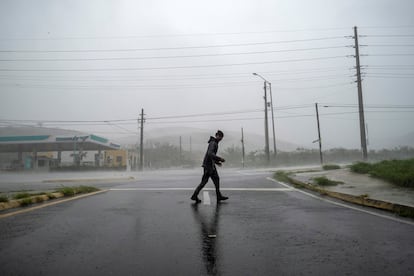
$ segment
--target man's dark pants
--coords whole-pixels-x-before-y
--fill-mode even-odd
[[[215,186],[216,194],[217,198],[219,198],[221,197],[220,188],[220,179],[216,169],[214,168],[208,168],[204,167],[204,172],[202,177],[201,182],[197,187],[193,194],[194,196],[198,196],[199,193],[204,187],[208,181],[209,178],[211,178]]]

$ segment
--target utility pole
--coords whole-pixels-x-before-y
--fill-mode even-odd
[[[366,135],[365,128],[364,109],[363,105],[362,84],[360,65],[359,52],[358,36],[357,32],[357,28],[355,25],[354,30],[355,47],[356,67],[357,75],[358,97],[359,111],[360,127],[361,145],[363,156],[363,160],[367,160],[368,156],[367,149]]]
[[[144,109],[142,109],[141,112],[141,119],[139,119],[140,123],[140,164],[139,168],[142,172],[144,166],[143,159],[143,142],[144,120]]]
[[[315,103],[316,113],[317,120],[318,134],[319,149],[320,155],[320,161],[321,165],[323,165],[323,161],[322,148],[321,138],[320,129],[319,112],[318,111],[318,103]]]
[[[264,81],[264,92],[265,110],[265,151],[267,163],[268,164],[270,163],[270,159],[269,144],[268,118],[268,114],[267,95],[267,83],[268,82]]]
[[[245,153],[244,138],[243,128],[241,128],[241,135],[242,151],[242,166],[244,169],[245,165]]]
[[[276,157],[277,152],[276,147],[276,140],[275,131],[274,114],[274,109],[273,105],[272,92],[271,83],[269,82],[270,99],[271,105],[272,122],[273,138],[274,156],[275,159]]]
[[[270,163],[269,142],[268,125],[268,112],[267,93],[267,83],[271,84],[264,78],[264,77],[257,73],[253,73],[253,75],[260,77],[264,82],[264,92],[265,110],[265,151],[266,159],[268,166]]]
[[[182,136],[179,136],[179,147],[180,161],[180,165],[182,162]]]

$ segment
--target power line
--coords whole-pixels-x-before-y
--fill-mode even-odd
[[[11,80],[8,78],[2,78],[0,75],[0,83],[2,79],[3,81],[8,82],[9,85],[2,83],[8,86],[12,86],[16,85],[20,87],[24,86],[25,87],[53,87],[76,88],[148,88],[180,88],[209,87],[219,87],[224,86],[256,84],[258,82],[252,81],[239,81],[198,83],[190,84],[192,83],[179,84],[181,83],[173,84],[166,84],[165,86],[159,85],[139,85],[138,83],[144,81],[155,81],[153,80],[118,80],[116,81],[112,80],[101,81],[107,82],[134,82],[138,84],[131,85],[68,85],[40,84],[29,84],[21,83],[21,81],[33,81],[37,82],[41,81],[45,81],[49,83],[55,81],[55,80],[40,79],[26,79],[22,78]],[[337,75],[321,75],[309,77],[287,78],[276,78],[272,80],[279,82],[288,82],[295,81],[308,82],[326,80],[342,79],[345,77],[351,77],[343,74]],[[90,80],[76,80],[79,82],[90,82]],[[66,82],[70,80],[58,80],[56,81],[62,82],[62,81]],[[102,82],[99,80],[91,80],[97,82]]]
[[[154,81],[166,81],[189,80],[203,80],[216,79],[215,77],[207,78],[187,78],[165,79],[65,79],[43,78],[27,77],[5,76],[0,76],[0,80],[7,81],[13,81],[11,82],[20,81],[31,81],[40,82],[45,81],[49,83],[52,82],[131,82]],[[311,80],[330,79],[334,79],[346,76],[345,74],[336,74],[334,75],[315,75],[307,77],[305,76],[301,78],[278,78],[273,80],[281,81],[304,80],[304,81]],[[241,77],[229,76],[224,76],[222,77],[218,76],[217,79],[230,79],[241,78]],[[243,78],[250,77],[249,73],[242,77],[245,77]]]
[[[96,68],[94,69],[90,68],[80,69],[82,68],[74,69],[61,69],[57,68],[53,69],[20,69],[0,68],[0,72],[76,72],[99,71],[129,71],[152,70],[159,70],[180,69],[201,68],[224,67],[240,66],[251,65],[255,65],[272,64],[279,63],[300,62],[305,61],[326,60],[343,58],[347,56],[329,56],[327,57],[318,57],[312,58],[294,59],[280,60],[270,61],[254,62],[236,63],[222,64],[200,65],[178,66],[152,67],[130,68]]]
[[[47,62],[51,61],[55,62],[57,61],[61,62],[70,61],[103,61],[126,60],[139,60],[162,59],[190,58],[206,57],[225,56],[246,55],[267,54],[272,53],[295,52],[306,51],[321,50],[332,49],[345,48],[345,46],[330,46],[328,47],[319,47],[309,48],[293,49],[289,49],[266,51],[240,52],[238,53],[223,53],[209,54],[187,55],[161,56],[139,57],[124,57],[102,58],[53,58],[31,59],[0,59],[0,62]]]
[[[396,76],[380,75],[375,75],[367,74],[366,77],[368,78],[372,78],[389,79],[411,79],[414,77],[412,76]]]
[[[133,35],[115,36],[84,36],[62,37],[45,37],[41,38],[31,37],[15,37],[17,38],[10,37],[6,37],[0,38],[0,41],[47,41],[70,40],[114,40],[133,39],[156,38],[183,37],[208,36],[219,36],[240,35],[265,34],[282,33],[305,32],[329,31],[342,30],[349,30],[349,27],[334,27],[330,28],[306,28],[300,29],[280,30],[258,31],[234,32],[221,32],[199,33],[170,34]],[[414,25],[396,25],[394,26],[360,26],[360,28],[367,29],[405,29],[414,28]]]
[[[365,108],[370,109],[414,109],[414,105],[371,105],[367,104],[369,105],[364,105]],[[325,103],[321,103],[319,104],[325,107],[331,107],[350,108],[358,108],[358,105],[356,104],[335,104]]]
[[[231,115],[244,113],[261,112],[264,110],[248,110],[244,111],[227,112],[215,113],[208,113],[185,115],[167,116],[147,118],[148,123],[155,124],[186,123],[210,122],[221,121],[260,120],[264,117],[229,118],[212,119],[202,120],[195,120],[185,121],[181,120],[177,121],[157,121],[160,120],[165,120],[195,117]],[[115,126],[131,133],[137,133],[131,130],[118,126],[121,125],[136,125],[136,119],[112,120],[102,120],[104,121],[89,120],[81,121],[77,120],[73,121],[57,120],[7,120],[1,119],[0,123],[36,123],[41,122],[48,125],[59,125],[64,124],[65,126],[72,125],[84,126],[99,125]],[[403,106],[393,105],[389,106],[385,105],[379,105],[377,106],[367,106],[367,108],[377,108],[410,109],[414,109],[414,106]],[[355,114],[359,111],[350,111],[346,112],[342,112],[320,113],[321,116],[343,115],[350,114]],[[277,119],[290,118],[307,117],[314,116],[314,114],[293,114],[295,115],[281,116],[276,116]],[[311,108],[311,103],[306,105],[280,107],[276,110],[297,109]],[[397,113],[414,112],[413,110],[394,111],[390,110],[388,111],[366,111],[372,113]],[[330,105],[327,107],[348,107],[357,108],[357,105],[351,104],[345,104],[343,105]],[[115,125],[110,122],[121,122]]]
[[[358,28],[371,29],[399,29],[414,28],[414,25],[397,25],[391,26],[387,25],[389,26],[361,26]]]
[[[12,38],[0,38],[0,41],[19,41],[19,40],[23,41],[30,40],[36,41],[73,40],[89,40],[112,39],[132,39],[155,38],[182,37],[201,36],[217,36],[240,35],[263,34],[281,33],[302,32],[329,31],[336,30],[348,30],[348,27],[339,27],[335,28],[310,28],[302,29],[280,30],[258,31],[234,32],[222,32],[200,33],[174,34],[162,34],[140,35],[135,35],[113,36],[98,36],[58,37],[45,37],[41,38],[29,37],[24,38],[20,37]]]
[[[108,125],[112,126],[125,131],[128,133],[134,134],[136,133],[130,130],[120,126],[116,124],[114,124],[108,121],[106,121]]]
[[[76,49],[68,50],[14,50],[10,49],[6,50],[0,50],[0,53],[67,53],[90,52],[124,52],[147,51],[153,51],[172,50],[195,49],[214,48],[235,47],[246,46],[261,45],[280,44],[291,43],[304,42],[317,41],[330,40],[343,39],[343,36],[335,36],[331,37],[314,38],[306,39],[289,40],[279,41],[259,42],[249,43],[227,44],[196,46],[167,47],[151,48],[146,48],[112,49],[86,49],[74,50]]]
[[[361,66],[363,67],[371,69],[374,68],[379,69],[383,68],[390,69],[407,70],[411,70],[414,69],[414,65],[400,64],[398,65],[394,64],[391,64],[387,65],[375,65]]]
[[[361,37],[414,37],[414,35],[400,35],[394,34],[390,34],[388,35],[364,35]]]
[[[210,74],[195,74],[187,75],[189,74],[171,75],[156,75],[156,77],[149,75],[144,76],[140,75],[134,76],[125,76],[129,78],[117,78],[115,79],[110,76],[105,75],[101,76],[90,76],[94,78],[79,78],[79,75],[76,79],[66,76],[59,76],[47,75],[49,76],[39,75],[8,75],[0,74],[0,79],[8,79],[31,80],[57,81],[97,81],[101,82],[120,81],[138,81],[145,80],[152,81],[175,80],[204,79],[227,79],[225,78],[251,77],[251,73],[250,71],[246,73],[232,73]],[[301,69],[278,71],[265,71],[261,73],[270,75],[311,74],[315,72],[333,72],[344,71],[344,69],[339,67],[319,67],[315,68]]]
[[[414,47],[414,44],[369,44],[365,46],[372,47]]]
[[[412,53],[401,53],[399,54],[393,53],[391,54],[368,54],[365,56],[372,57],[379,57],[394,56],[414,56],[414,54]]]
[[[55,89],[109,89],[135,89],[158,90],[163,90],[182,89],[186,88],[191,89],[221,88],[225,87],[248,86],[254,86],[258,83],[253,81],[246,82],[232,82],[220,83],[185,85],[171,85],[167,84],[162,86],[158,85],[116,85],[101,86],[95,85],[96,86],[76,85],[68,86],[58,85],[35,85],[33,84],[29,85],[12,83],[0,85],[0,86],[4,87],[25,88],[32,88]],[[302,87],[275,87],[281,90],[305,90],[323,88],[327,88],[348,86],[354,84],[351,82],[344,82],[342,83],[338,83],[327,85],[317,85]]]

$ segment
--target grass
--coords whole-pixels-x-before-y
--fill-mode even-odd
[[[351,171],[358,173],[368,174],[374,177],[388,181],[399,186],[405,187],[409,187],[414,188],[414,159],[410,159],[406,160],[387,160],[372,164],[361,162],[356,163],[351,166]]]
[[[320,186],[335,186],[339,184],[343,184],[343,182],[337,181],[335,181],[331,180],[324,176],[320,176],[322,177],[317,177],[313,178],[313,181]]]
[[[275,179],[282,182],[289,183],[290,183],[290,180],[288,176],[290,174],[284,171],[276,171],[274,174],[274,179]]]
[[[356,173],[365,174],[369,173],[372,169],[372,164],[367,163],[363,162],[358,162],[356,163],[351,165],[350,167],[351,171]]]
[[[52,193],[46,193],[47,197],[50,199],[54,199],[57,197]]]
[[[21,206],[25,207],[32,204],[33,203],[31,198],[29,197],[27,198],[22,199],[21,203],[20,201]]]
[[[336,170],[342,168],[338,165],[334,164],[327,164],[323,166],[323,169],[326,170]]]
[[[34,199],[34,200],[36,203],[40,203],[46,200],[41,196],[36,196]]]
[[[20,192],[13,195],[12,199],[19,202],[21,207],[26,207],[32,204],[37,203],[41,203],[49,199],[54,199],[58,197],[52,193],[48,192],[48,193],[44,192],[32,193],[24,192]],[[78,194],[83,194],[95,192],[101,190],[94,187],[88,186],[84,186],[68,187],[64,186],[56,191],[61,193],[65,196],[74,196]],[[0,194],[0,201],[5,203],[10,201],[7,194]]]
[[[77,194],[81,194],[94,192],[99,191],[99,189],[95,187],[87,186],[80,186],[74,187],[64,186],[59,189],[56,191],[61,193],[65,196],[73,196]]]

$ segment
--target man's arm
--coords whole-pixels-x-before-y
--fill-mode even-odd
[[[220,162],[224,162],[226,161],[222,158],[216,155],[215,152],[216,151],[218,146],[217,143],[213,142],[212,141],[209,145],[208,150],[208,156],[215,162],[213,163],[219,164]]]

